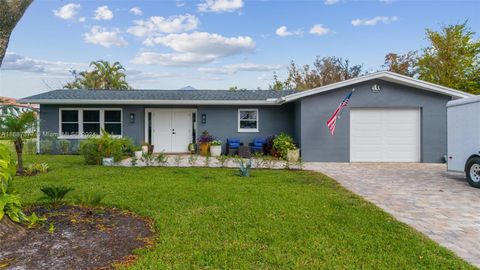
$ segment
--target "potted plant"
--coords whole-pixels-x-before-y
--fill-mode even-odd
[[[188,146],[188,151],[192,154],[194,154],[196,151],[196,144],[194,143],[190,143]]]
[[[134,150],[134,155],[137,160],[140,160],[142,158],[143,154],[142,148],[140,147],[136,147],[134,148],[135,152]]]
[[[101,137],[98,139],[100,140],[98,145],[99,151],[99,153],[102,153],[102,165],[105,166],[111,166],[114,164],[113,149],[116,147],[117,141],[109,135],[106,131],[102,129],[101,133],[102,133]]]
[[[152,154],[154,149],[154,145],[151,144],[147,142],[143,142],[141,145],[141,150],[142,148],[143,153],[147,153]]]
[[[286,134],[282,133],[276,137],[273,142],[273,150],[277,152],[282,159],[287,160],[292,162],[296,162],[298,160],[299,156],[299,150],[296,146],[294,142],[292,137]]]
[[[211,156],[212,156],[216,157],[221,155],[221,153],[222,141],[218,140],[214,140],[210,142],[210,152]]]
[[[142,142],[141,147],[143,153],[147,153],[149,149],[149,143],[147,142]]]
[[[212,136],[207,132],[209,131],[203,131],[202,134],[198,140],[199,145],[200,155],[207,156],[208,154],[210,143],[211,142],[214,140]]]
[[[298,148],[294,148],[296,149],[291,149],[287,150],[287,160],[291,162],[297,162],[299,160],[300,156],[300,149]]]

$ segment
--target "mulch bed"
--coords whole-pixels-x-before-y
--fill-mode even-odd
[[[86,208],[74,206],[60,206],[56,208],[45,206],[37,206],[28,211],[49,219],[42,227],[28,230],[26,236],[12,241],[0,242],[0,268],[14,269],[111,269],[115,264],[127,264],[135,258],[132,254],[132,250],[148,246],[152,243],[154,234],[151,221],[137,216],[129,212],[115,209],[99,208]],[[50,223],[53,223],[54,229],[53,233],[49,231]]]

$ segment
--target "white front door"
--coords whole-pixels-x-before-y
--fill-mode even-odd
[[[350,111],[350,161],[355,162],[420,162],[420,109],[400,108],[379,109],[369,108],[352,108]]]
[[[151,139],[155,152],[177,153],[188,152],[188,145],[192,140],[192,115],[193,111],[189,109],[147,109],[146,112],[147,116],[146,131],[148,137],[148,113],[152,113],[151,122]]]

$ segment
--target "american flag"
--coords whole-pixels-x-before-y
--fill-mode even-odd
[[[354,90],[353,90],[348,94],[347,94],[340,104],[326,123],[326,124],[330,130],[331,135],[333,136],[335,133],[336,122],[340,115],[341,115],[342,111],[349,103],[349,101],[352,95]]]

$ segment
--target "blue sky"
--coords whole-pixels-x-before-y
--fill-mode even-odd
[[[471,30],[480,33],[480,1],[412,1],[390,0],[355,1],[339,0],[313,1],[253,1],[231,0],[171,1],[47,1],[35,0],[13,32],[4,62],[0,71],[0,95],[18,98],[58,88],[71,79],[68,71],[72,69],[87,70],[89,61],[101,59],[120,62],[127,70],[127,79],[135,88],[152,89],[177,89],[189,85],[199,89],[226,89],[231,86],[253,89],[259,87],[267,89],[275,70],[282,79],[285,75],[285,68],[292,59],[299,64],[311,63],[316,56],[335,56],[349,59],[352,64],[363,64],[366,71],[375,71],[381,68],[385,54],[389,52],[403,53],[410,50],[418,50],[426,46],[425,28],[438,29],[443,25],[461,23],[468,19]]]

